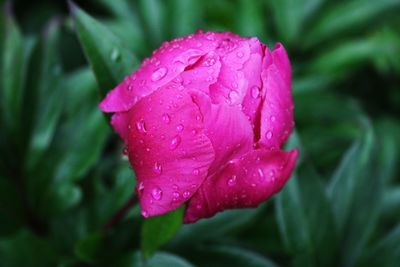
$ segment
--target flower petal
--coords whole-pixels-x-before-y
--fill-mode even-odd
[[[278,150],[272,151],[264,150],[254,150],[228,164],[218,173],[212,176],[208,177],[201,187],[189,202],[186,210],[184,219],[185,223],[191,223],[203,218],[211,217],[216,213],[225,209],[255,207],[276,193],[279,192],[290,176],[295,166],[298,150],[294,150],[287,152]]]
[[[271,54],[267,48],[263,64],[264,68],[262,72],[262,77],[265,94],[265,99],[262,105],[261,116],[260,144],[264,147],[269,148],[280,148],[285,142],[289,136],[294,126],[293,109],[293,101],[291,91],[291,72],[290,63],[286,52],[284,48],[281,44],[277,44]]]
[[[129,116],[128,112],[122,112],[118,113],[115,113],[111,118],[111,124],[113,128],[120,136],[123,140],[126,145],[128,142],[128,138],[129,132],[128,128],[129,122]]]
[[[210,165],[214,158],[214,152],[211,142],[204,133],[204,124],[198,107],[187,92],[182,92],[178,89],[180,84],[170,83],[138,101],[129,112],[130,122],[128,126],[130,129],[128,141],[129,158],[138,178],[137,189],[142,210],[144,217],[162,214],[177,208],[189,199],[199,187],[205,178]]]
[[[210,103],[210,99],[207,95],[200,93],[192,93],[194,98],[194,102],[198,105],[205,121],[205,134],[210,139],[215,151],[215,159],[209,170],[209,175],[220,170],[221,166],[230,160],[237,158],[252,150],[254,141],[253,136],[253,130],[248,119],[238,107],[229,105],[224,103],[216,104]]]

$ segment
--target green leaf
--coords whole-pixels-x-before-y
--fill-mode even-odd
[[[172,0],[167,2],[168,6],[169,22],[171,23],[170,28],[172,32],[172,36],[175,37],[190,34],[201,28],[202,22],[202,18],[204,11],[204,5],[203,1],[189,0]]]
[[[27,167],[30,171],[36,165],[41,158],[53,139],[56,128],[64,103],[63,99],[64,89],[61,82],[61,67],[58,55],[58,47],[60,35],[59,24],[53,20],[49,25],[42,40],[36,44],[29,67],[28,80],[29,88],[24,99],[24,115],[27,122],[27,128],[26,133],[29,134],[26,161]]]
[[[96,233],[95,234],[89,235],[77,243],[74,248],[74,252],[77,257],[85,262],[90,263],[97,263],[100,255],[103,251],[104,241],[104,237],[102,234]]]
[[[1,80],[2,84],[0,86],[1,115],[9,131],[9,133],[12,139],[17,139],[15,135],[17,134],[20,121],[24,79],[25,77],[25,60],[24,41],[19,29],[11,14],[5,14],[5,33],[2,46],[2,59],[0,71]]]
[[[13,181],[4,177],[0,177],[0,237],[12,234],[23,225],[25,218],[23,207],[21,202],[21,198],[17,192],[16,185],[12,183]]]
[[[355,142],[345,155],[333,176],[329,188],[329,194],[334,207],[334,211],[336,222],[341,240],[341,266],[352,266],[365,246],[371,235],[376,225],[378,216],[380,211],[383,185],[383,180],[380,174],[378,163],[376,159],[376,155],[374,131],[368,121],[364,119],[363,124],[364,132],[360,139]]]
[[[277,265],[270,260],[257,253],[243,248],[231,246],[221,245],[208,245],[196,250],[189,256],[191,256],[190,260],[199,266],[216,267],[244,267],[242,266],[251,267],[277,267]]]
[[[183,219],[184,205],[176,210],[163,215],[149,218],[144,221],[141,232],[142,233],[141,246],[143,254],[146,258],[150,257],[157,249],[169,241],[179,229],[182,224]]]
[[[31,267],[52,267],[57,264],[57,260],[59,256],[55,250],[54,246],[48,240],[40,238],[27,231],[20,231],[18,234],[9,239],[4,239],[0,241],[0,260],[1,266],[14,267],[30,266]]]
[[[338,34],[347,31],[352,30],[354,31],[357,27],[369,25],[367,23],[375,23],[375,19],[384,12],[399,5],[400,3],[398,0],[384,0],[371,2],[370,0],[353,0],[351,1],[345,1],[335,5],[325,11],[320,12],[320,18],[312,23],[309,32],[304,38],[305,42],[304,43],[306,47],[316,44],[329,38],[337,38]]]
[[[305,170],[301,170],[298,175],[294,177],[286,184],[284,188],[276,197],[276,205],[278,225],[280,229],[284,242],[290,253],[294,254],[294,260],[295,266],[333,266],[336,241],[336,236],[332,210],[324,189],[323,185],[318,177],[310,167],[306,167]]]
[[[193,224],[186,224],[182,226],[176,236],[171,242],[171,246],[182,248],[186,246],[191,245],[220,237],[228,234],[245,226],[252,222],[258,213],[263,209],[264,205],[262,205],[256,209],[250,209],[228,210],[217,214],[211,218],[201,220]]]
[[[140,14],[142,15],[143,23],[146,28],[148,34],[147,38],[148,37],[152,43],[154,47],[158,47],[164,39],[166,30],[165,23],[166,16],[165,11],[165,5],[164,7],[165,2],[161,0],[139,0],[139,6]]]
[[[240,0],[238,6],[238,13],[236,22],[238,34],[246,36],[253,36],[258,37],[261,41],[266,41],[266,27],[264,27],[265,23],[264,16],[264,7],[259,0],[252,1]]]
[[[372,266],[387,267],[397,267],[400,261],[400,225],[398,225],[384,237],[381,241],[376,244],[370,249],[365,251],[365,252],[360,262],[355,266],[360,267],[368,267]]]
[[[108,91],[112,89],[123,80],[125,76],[134,71],[137,66],[138,68],[138,61],[131,51],[126,47],[124,43],[98,21],[93,18],[85,12],[73,4],[71,4],[70,7],[75,23],[80,42],[84,50],[86,56],[92,68],[98,84],[101,97],[105,96]]]
[[[154,256],[147,260],[143,259],[141,253],[133,253],[125,256],[115,265],[111,265],[114,267],[165,267],[169,266],[178,267],[194,267],[194,266],[182,258],[172,254],[161,252],[154,254]]]

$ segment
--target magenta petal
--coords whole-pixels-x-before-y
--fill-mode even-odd
[[[129,131],[128,127],[129,123],[129,117],[128,112],[120,112],[122,113],[117,113],[112,116],[111,119],[111,124],[114,129],[120,136],[123,140],[126,145],[128,142],[128,137]]]
[[[205,134],[210,139],[215,151],[215,159],[209,170],[209,175],[219,170],[221,166],[230,160],[237,158],[252,150],[254,141],[252,128],[248,119],[238,107],[228,105],[224,103],[218,104],[211,104],[210,99],[207,95],[200,93],[195,93],[193,97],[195,102],[199,107],[205,122]]]
[[[262,105],[261,116],[260,144],[267,148],[280,148],[289,136],[294,126],[293,109],[293,101],[291,91],[291,72],[290,63],[286,52],[281,44],[278,43],[271,54],[267,48],[263,64],[262,78],[265,92],[265,99]]]
[[[203,218],[211,217],[216,213],[225,209],[255,207],[276,193],[279,192],[290,176],[295,166],[298,151],[294,150],[287,152],[278,150],[272,151],[264,150],[255,150],[229,163],[219,172],[212,176],[208,177],[201,187],[189,202],[186,210],[184,219],[185,223],[191,223]]]
[[[142,213],[145,217],[162,214],[177,208],[189,199],[199,187],[205,178],[210,165],[214,158],[214,152],[211,142],[204,133],[204,126],[198,106],[192,100],[188,93],[179,91],[179,84],[172,83],[165,86],[138,101],[129,112],[130,119],[128,144],[129,154],[129,159],[136,173],[138,183],[137,187]]]

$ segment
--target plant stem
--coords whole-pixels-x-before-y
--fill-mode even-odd
[[[138,199],[136,195],[133,195],[120,209],[116,211],[112,217],[102,226],[102,230],[103,232],[107,232],[115,225],[125,217],[125,216],[129,211],[132,208],[138,203]]]

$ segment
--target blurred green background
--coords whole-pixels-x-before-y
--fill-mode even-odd
[[[0,1],[2,8],[0,15],[0,267],[147,266],[193,266],[266,267],[291,266],[396,267],[400,266],[400,84],[400,0],[233,0],[103,0],[77,1],[72,15],[65,1]],[[256,36],[271,47],[279,40],[287,49],[293,65],[293,91],[295,102],[296,130],[287,146],[301,148],[301,158],[297,171],[282,192],[256,209],[228,211],[194,224],[181,226],[182,209],[158,218],[143,220],[136,205],[119,221],[109,226],[105,226],[112,216],[131,198],[135,184],[134,175],[122,153],[122,143],[107,124],[107,119],[97,108],[100,96],[120,81],[165,40],[191,33],[198,29],[230,31],[247,36]]]

